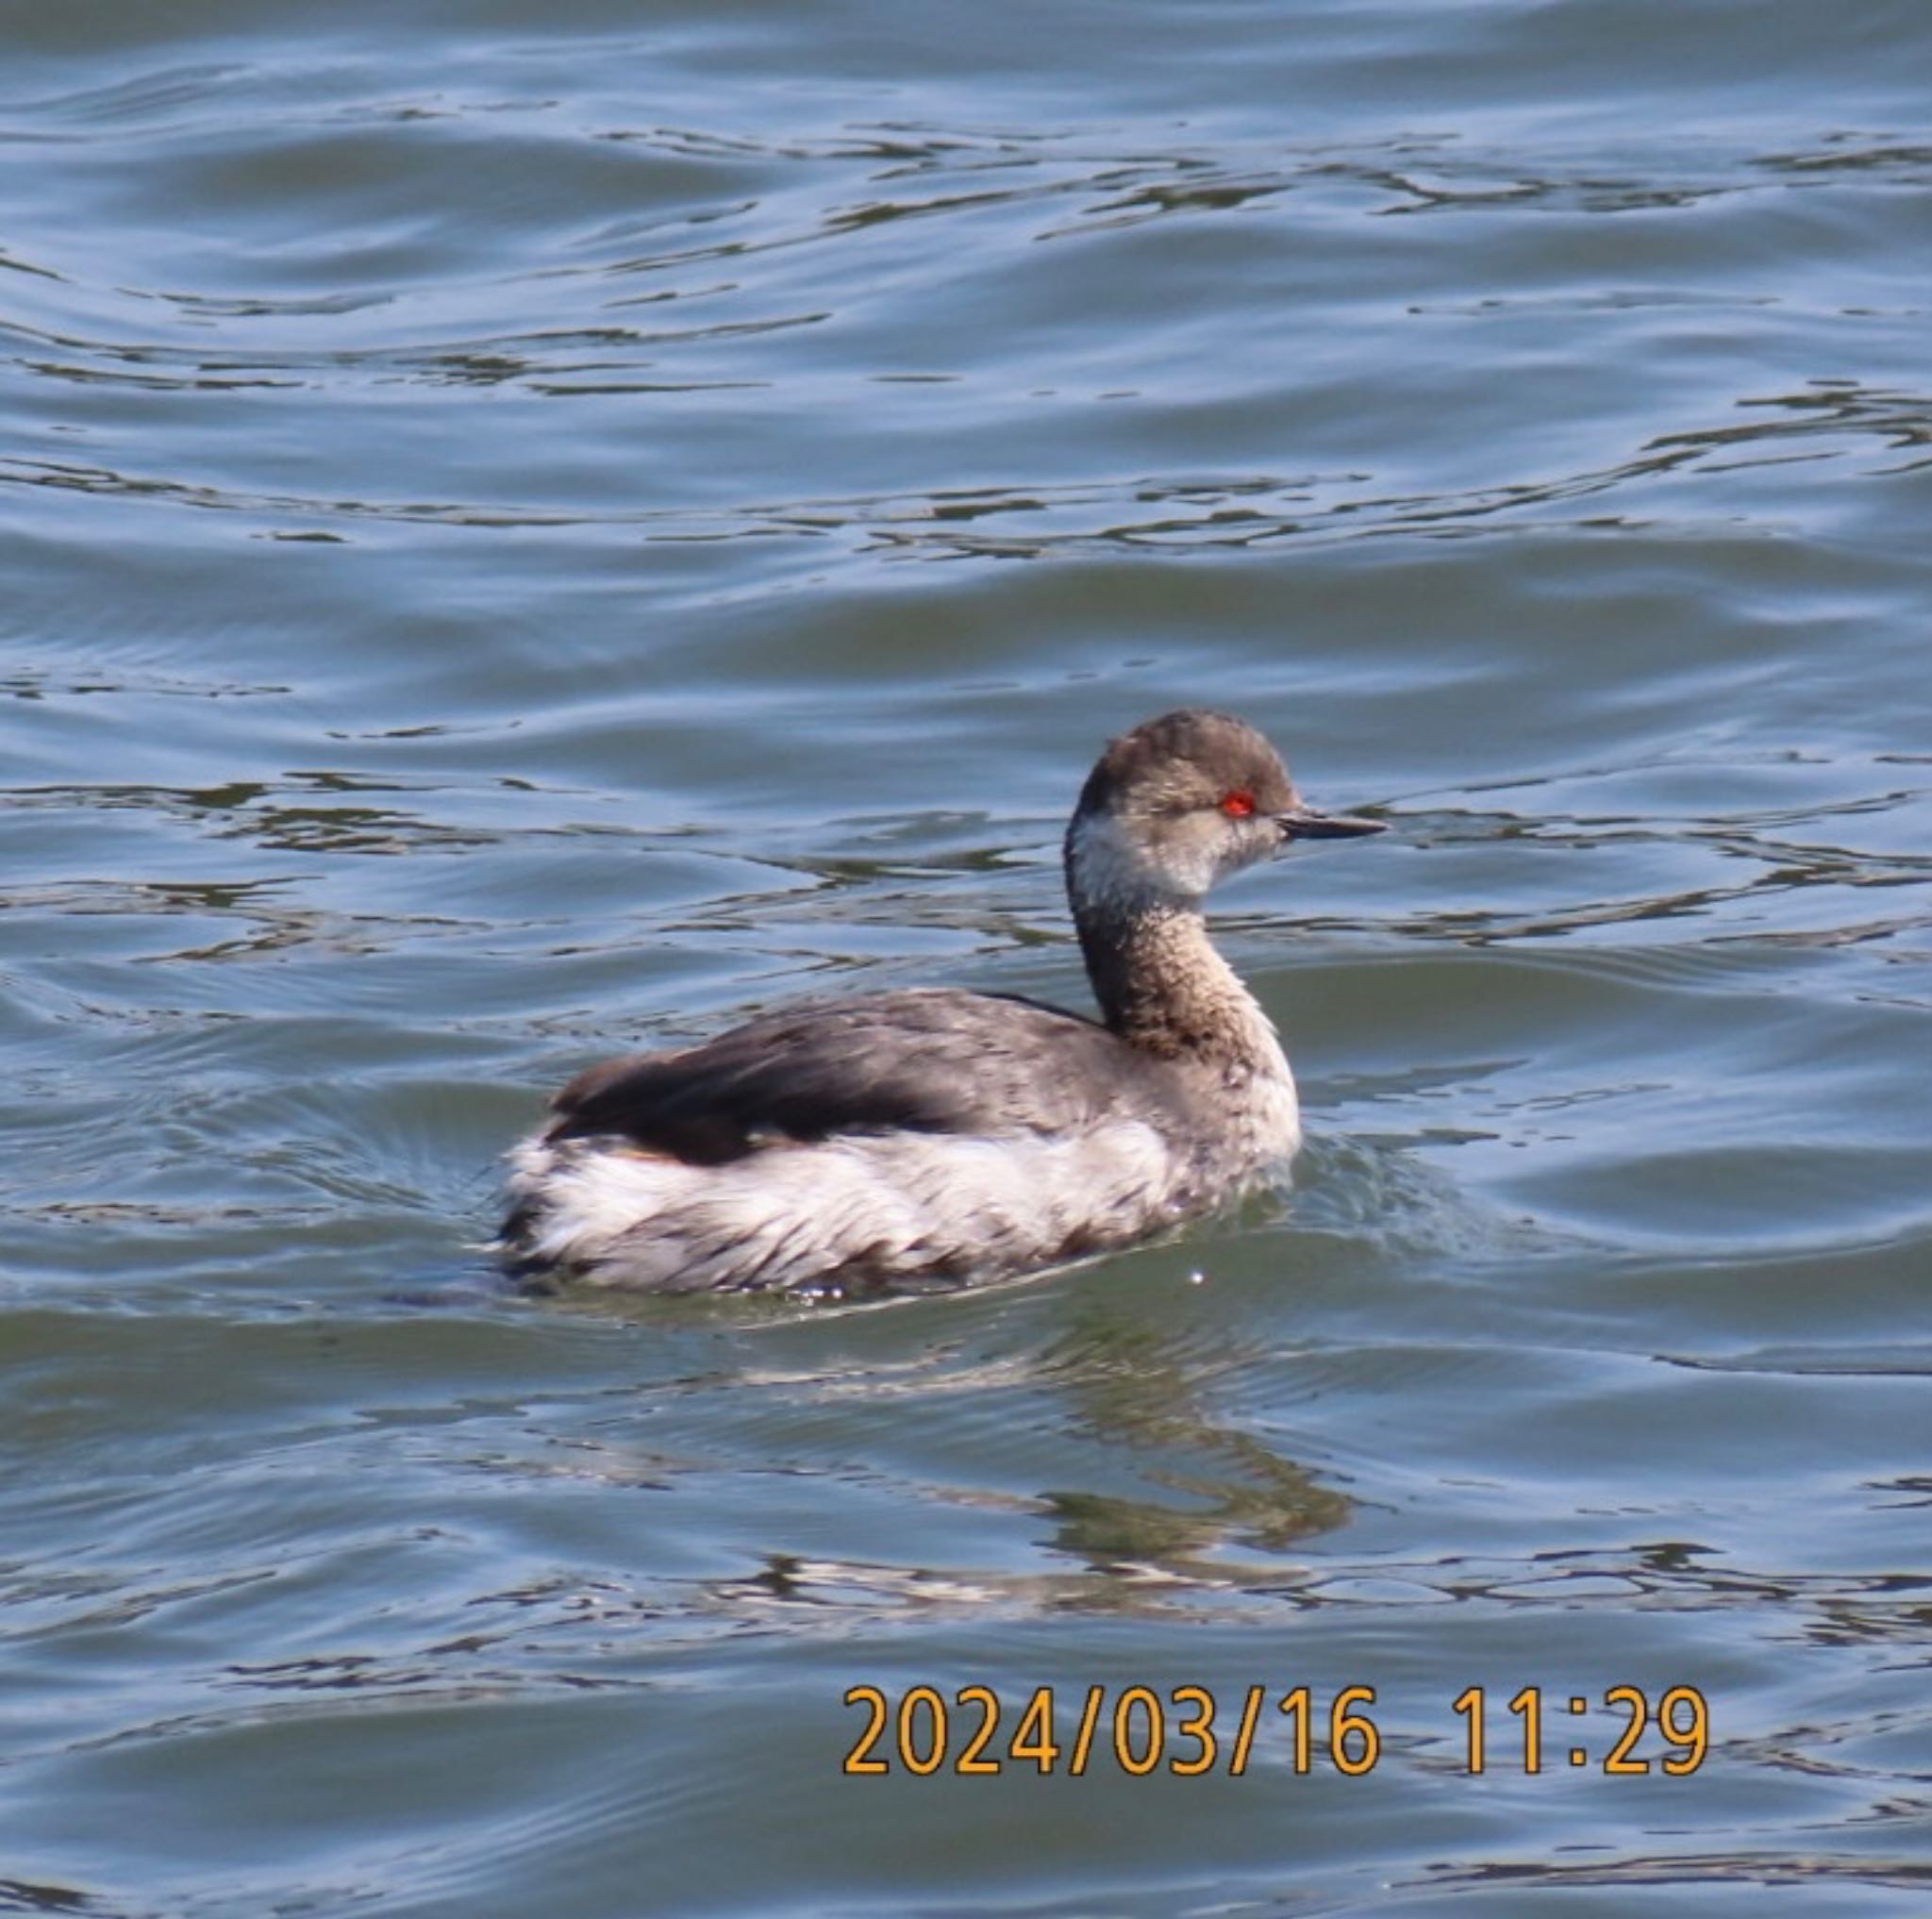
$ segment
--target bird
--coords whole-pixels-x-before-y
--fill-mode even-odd
[[[1301,840],[1376,834],[1385,821],[1310,808],[1264,735],[1230,714],[1191,707],[1154,717],[1107,744],[1084,783],[1064,837],[1065,887],[1099,1018],[1020,996],[940,987],[803,1001],[762,1013],[695,1046],[622,1056],[581,1072],[554,1097],[550,1120],[511,1152],[498,1258],[525,1289],[597,1288],[646,1293],[766,1293],[838,1298],[973,1284],[1061,1265],[1137,1243],[1228,1204],[1287,1165],[1303,1137],[1294,1079],[1273,1024],[1208,936],[1203,903],[1216,883]]]

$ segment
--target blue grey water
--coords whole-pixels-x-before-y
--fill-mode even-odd
[[[1932,16],[1918,0],[1322,0],[780,5],[76,0],[0,8],[0,1910],[117,1919],[358,1914],[734,1915],[1920,1914],[1932,1892]],[[1381,840],[1306,851],[1227,890],[1219,924],[1298,1061],[1310,1136],[1292,1194],[1154,1247],[1018,1285],[864,1310],[514,1302],[486,1285],[495,1158],[568,1073],[609,1050],[685,1040],[802,993],[950,982],[1085,1004],[1055,852],[1080,776],[1108,734],[1181,702],[1237,709],[1280,743],[1317,804],[1386,809]],[[1171,1730],[1155,1772],[1011,1755],[1021,1712],[1052,1685],[1069,1747],[1090,1687],[1157,1694]],[[894,1710],[922,1684],[952,1708],[941,1770],[848,1776],[872,1685]],[[1632,1775],[1610,1771],[1622,1686],[1708,1704],[1702,1766],[1647,1724]],[[1380,1749],[1353,1777],[1328,1750],[1332,1703],[1359,1685]],[[997,1777],[956,1772],[975,1685],[1001,1705]],[[1191,1686],[1214,1695],[1217,1763],[1188,1762]],[[1488,1768],[1470,1775],[1465,1692],[1487,1689]],[[1305,1685],[1316,1723],[1305,1772],[1280,1699]],[[1507,1702],[1541,1688],[1542,1770]],[[1241,1777],[1230,1757],[1251,1686],[1265,1701]]]

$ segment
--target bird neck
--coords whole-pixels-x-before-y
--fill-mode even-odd
[[[1081,808],[1070,825],[1063,850],[1068,896],[1092,988],[1108,1028],[1151,1056],[1198,1060],[1285,1076],[1287,1066],[1272,1024],[1208,937],[1200,893],[1174,886],[1172,876],[1149,861],[1139,841],[1105,809]]]
[[[1108,1027],[1139,1048],[1160,1058],[1186,1058],[1274,1071],[1283,1060],[1272,1023],[1212,943],[1199,909],[1162,901],[1124,910],[1108,903],[1076,903],[1075,921],[1089,976]]]

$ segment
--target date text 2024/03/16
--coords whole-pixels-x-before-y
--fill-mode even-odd
[[[1225,1716],[1212,1689],[1196,1685],[1174,1686],[1164,1694],[1146,1685],[1070,1689],[1058,1700],[1051,1685],[1036,1688],[1013,1716],[991,1688],[972,1684],[947,1697],[930,1684],[908,1687],[894,1699],[877,1685],[855,1685],[844,1694],[844,1704],[866,1711],[867,1721],[842,1760],[846,1775],[985,1776],[1021,1768],[1082,1777],[1099,1752],[1131,1777],[1163,1770],[1179,1777],[1197,1777],[1221,1769],[1241,1777],[1258,1749],[1271,1761],[1281,1748],[1294,1774],[1326,1767],[1348,1777],[1372,1773],[1383,1754],[1373,1686],[1342,1687],[1324,1707],[1307,1685],[1276,1694],[1257,1683],[1236,1694]],[[1553,1757],[1575,1769],[1595,1764],[1607,1776],[1686,1776],[1698,1770],[1709,1749],[1709,1712],[1703,1694],[1690,1685],[1673,1685],[1655,1697],[1638,1685],[1612,1685],[1594,1702],[1582,1694],[1553,1692],[1528,1684],[1509,1697],[1498,1721],[1486,1688],[1472,1685],[1449,1703],[1450,1727],[1459,1719],[1461,1769],[1474,1776],[1495,1767],[1532,1775],[1544,1770],[1545,1717],[1578,1742],[1565,1745],[1552,1733]],[[1586,1744],[1584,1719],[1599,1710],[1615,1722]],[[1652,1730],[1666,1750],[1654,1760],[1638,1750]]]

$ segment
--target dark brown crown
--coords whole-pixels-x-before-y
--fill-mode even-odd
[[[1285,765],[1261,733],[1234,716],[1205,709],[1182,709],[1158,716],[1109,743],[1082,788],[1075,817],[1105,810],[1158,812],[1216,805],[1225,793],[1238,791],[1252,794],[1257,812],[1274,813],[1291,809],[1297,800]]]

